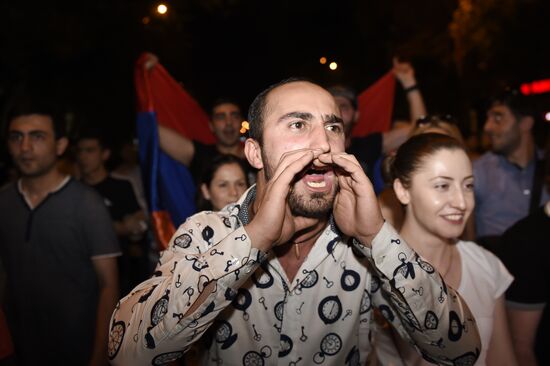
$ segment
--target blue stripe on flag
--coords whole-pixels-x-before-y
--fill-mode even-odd
[[[139,143],[139,155],[145,191],[151,212],[158,211],[168,211],[175,229],[188,217],[196,212],[195,201],[196,188],[191,175],[187,167],[168,156],[160,148],[159,144],[156,113],[152,112],[139,112],[137,118],[137,132]]]

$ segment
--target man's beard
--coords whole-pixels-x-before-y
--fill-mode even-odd
[[[227,128],[229,129],[224,129],[215,133],[214,134],[216,138],[217,142],[216,144],[225,148],[231,149],[238,145],[240,140],[240,136],[239,131],[232,128]]]
[[[501,155],[507,157],[517,150],[521,143],[521,139],[519,135],[510,135],[506,136],[506,141],[505,141],[499,146],[494,146],[493,144],[493,149],[492,149],[495,154]]]
[[[309,195],[304,194],[302,195],[298,194],[295,189],[291,189],[288,199],[288,204],[293,215],[303,217],[319,219],[326,217],[331,212],[333,205],[335,196],[335,192],[327,193],[318,193],[314,192]]]
[[[288,197],[288,203],[293,215],[310,218],[324,218],[331,212],[336,194],[337,185],[333,192],[325,193],[313,192],[309,195],[305,194],[299,194],[295,189],[295,184],[299,181],[294,181],[293,185],[290,189]],[[267,158],[264,154],[264,149],[261,153],[264,166],[264,171],[266,182],[272,179],[274,171]]]
[[[22,163],[20,161],[16,161],[15,164],[17,170],[22,177],[31,178],[35,178],[43,176],[47,174],[56,168],[57,161],[54,157],[54,159],[50,161],[41,161],[37,162],[34,166],[27,167]]]

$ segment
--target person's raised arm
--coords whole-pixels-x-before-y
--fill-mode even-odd
[[[393,71],[396,77],[399,81],[405,92],[408,103],[410,119],[411,123],[413,123],[421,117],[426,116],[427,112],[423,97],[416,80],[414,67],[408,62],[400,62],[399,59],[394,57],[393,62]]]
[[[344,153],[337,154],[323,154],[318,159],[325,163],[334,164],[340,168],[338,175],[339,191],[335,199],[333,213],[336,224],[343,233],[355,239],[353,242],[357,248],[366,255],[372,265],[373,274],[381,280],[380,290],[373,295],[372,301],[402,336],[412,341],[425,358],[444,365],[464,364],[473,364],[478,357],[481,349],[481,341],[475,320],[466,303],[455,290],[446,286],[441,277],[429,263],[423,261],[405,242],[389,224],[384,223],[372,186],[355,157]]]
[[[406,141],[416,121],[421,117],[426,115],[426,109],[423,98],[417,83],[413,66],[407,62],[400,62],[397,58],[393,58],[393,73],[405,91],[409,109],[409,120],[405,123],[399,121],[399,127],[395,127],[388,131],[383,133],[382,145],[384,154],[387,154],[393,151]]]
[[[195,153],[195,149],[193,141],[183,136],[172,129],[163,126],[159,124],[158,127],[159,144],[161,149],[172,158],[187,166],[190,165]]]

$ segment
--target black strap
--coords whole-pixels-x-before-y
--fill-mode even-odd
[[[542,193],[544,177],[544,160],[538,158],[535,162],[535,169],[533,179],[533,183],[532,187],[531,196],[530,207],[529,212],[532,213],[538,209],[540,205],[540,201]]]

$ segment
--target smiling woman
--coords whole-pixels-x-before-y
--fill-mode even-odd
[[[426,133],[411,137],[397,152],[390,171],[396,196],[405,209],[405,218],[400,234],[415,251],[438,271],[447,285],[457,290],[463,297],[474,315],[482,339],[482,350],[476,365],[516,365],[506,321],[504,305],[504,292],[512,282],[512,277],[498,258],[473,242],[460,241],[459,238],[474,207],[474,182],[471,163],[462,144],[452,137],[436,133]],[[379,357],[382,364],[417,364],[421,357],[412,347],[392,336],[388,327],[378,334]],[[438,322],[434,314],[429,323]],[[468,331],[459,327],[456,332]]]

